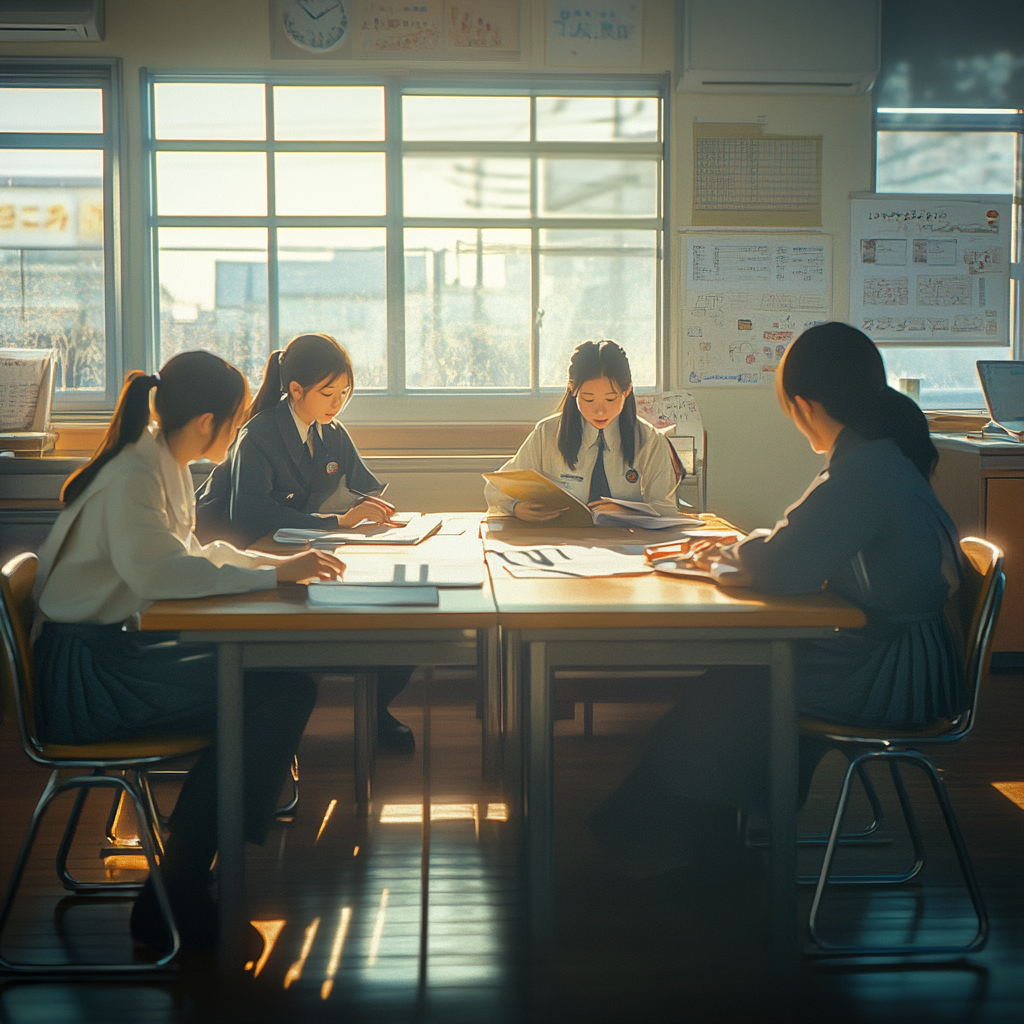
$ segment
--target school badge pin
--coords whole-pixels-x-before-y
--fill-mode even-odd
[[[639,474],[636,470],[631,468],[627,471],[625,475],[625,479],[631,484],[636,483],[639,478]]]
[[[327,474],[333,474],[337,472],[339,467],[337,462],[331,462],[327,463],[326,470]]]

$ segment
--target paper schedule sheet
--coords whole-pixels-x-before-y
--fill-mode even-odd
[[[745,387],[772,384],[782,356],[790,342],[809,327],[830,320],[832,304],[832,260],[831,237],[819,232],[716,232],[683,231],[679,236],[680,290],[684,298],[680,318],[685,378],[688,385]]]

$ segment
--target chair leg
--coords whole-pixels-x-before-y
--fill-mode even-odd
[[[859,831],[842,833],[838,840],[841,844],[890,845],[892,841],[891,837],[875,836],[882,822],[882,808],[876,789],[864,769],[864,764],[858,764],[856,772],[871,807],[872,821]],[[805,846],[825,845],[828,841],[829,834],[809,834],[798,837],[798,845]]]
[[[290,771],[292,782],[292,795],[289,801],[284,804],[277,807],[275,811],[275,817],[279,819],[286,819],[290,820],[297,808],[299,803],[299,765],[297,755],[293,755],[292,763],[290,767]]]
[[[829,842],[816,888],[808,923],[810,935],[819,948],[809,952],[818,957],[883,956],[910,956],[971,953],[981,950],[987,942],[989,927],[986,908],[959,826],[940,776],[930,761],[915,751],[873,751],[859,756],[851,765],[844,780]],[[837,882],[856,880],[840,876],[830,878],[832,860],[849,790],[849,784],[854,765],[872,758],[882,758],[890,762],[889,767],[914,848],[915,865],[902,876],[864,876],[858,880],[866,883],[889,882],[897,878],[914,878],[925,864],[923,843],[898,766],[899,761],[915,764],[926,773],[943,815],[978,921],[978,929],[973,939],[965,945],[895,946],[864,946],[833,944],[822,939],[817,926],[817,918],[824,890],[829,881]]]
[[[167,968],[180,950],[180,940],[158,864],[149,828],[141,827],[140,834],[143,850],[150,868],[159,907],[168,925],[172,940],[171,950],[153,963],[69,964],[32,964],[10,960],[0,954],[0,970],[22,973],[45,974],[60,974],[149,973]],[[72,789],[78,789],[81,795],[87,788],[110,787],[126,792],[133,801],[141,822],[148,826],[148,816],[140,794],[125,777],[101,774],[75,776],[58,783],[58,771],[54,770],[37,804],[17,860],[0,913],[0,940],[6,927],[24,871],[46,810],[55,797]],[[75,830],[65,829],[65,837],[69,846]],[[108,883],[101,886],[101,891],[112,892],[113,885]],[[75,806],[80,814],[82,800],[76,799]]]
[[[583,706],[583,735],[589,737],[593,737],[594,733],[593,728],[593,721],[594,703],[591,701],[584,701]]]

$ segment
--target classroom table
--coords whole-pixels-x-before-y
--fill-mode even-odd
[[[720,588],[702,581],[657,575],[604,578],[514,578],[495,564],[490,571],[500,627],[506,647],[504,722],[507,778],[521,781],[530,885],[530,919],[535,947],[543,949],[550,939],[553,887],[553,744],[551,678],[557,668],[745,665],[768,667],[771,695],[769,766],[771,838],[769,881],[771,897],[770,936],[774,976],[783,988],[795,969],[798,946],[795,875],[796,869],[797,727],[795,708],[792,641],[832,636],[838,628],[860,628],[866,621],[861,611],[834,596],[770,597],[739,588]],[[494,541],[525,548],[560,543],[605,546],[655,544],[668,536],[609,529],[564,529],[500,518],[484,526],[485,549]],[[707,524],[719,528],[728,525],[719,520]]]
[[[218,864],[222,969],[229,972],[239,969],[243,956],[245,873],[243,827],[242,715],[243,679],[245,669],[293,669],[328,670],[354,666],[362,668],[404,665],[473,665],[482,667],[485,680],[485,734],[497,714],[499,683],[496,611],[489,587],[440,589],[438,607],[323,608],[308,605],[304,586],[280,585],[274,590],[247,594],[154,602],[141,616],[140,629],[179,632],[182,641],[215,644],[218,650],[217,748],[218,760]],[[365,686],[357,708],[356,737],[365,737],[355,759],[366,771],[369,710]],[[337,553],[348,565],[374,556],[374,547],[345,546]],[[454,537],[430,538],[416,547],[416,553],[429,556],[433,547],[451,547]],[[483,557],[475,523],[462,542],[467,554]],[[365,787],[365,812],[369,812],[369,777],[356,785]]]

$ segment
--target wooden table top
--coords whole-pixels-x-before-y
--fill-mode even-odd
[[[765,595],[746,588],[722,588],[708,582],[656,574],[592,579],[555,578],[517,578],[494,568],[490,574],[501,625],[519,629],[684,627],[739,627],[860,628],[866,621],[861,610],[830,594],[783,597]],[[514,520],[501,520],[485,526],[485,545],[489,538],[517,546],[531,547],[561,543],[601,546],[650,544],[669,539],[673,532],[632,532],[619,528],[558,530],[522,524]],[[708,516],[708,525],[716,529],[732,528],[726,521]]]
[[[280,585],[274,591],[155,602],[141,615],[142,630],[193,631],[272,631],[489,628],[498,624],[517,629],[685,627],[695,628],[724,627],[859,628],[866,622],[862,611],[829,594],[776,598],[742,588],[720,588],[705,582],[658,575],[588,579],[516,579],[506,573],[492,572],[491,587],[439,589],[439,607],[336,609],[309,606],[304,586]],[[530,546],[566,543],[606,546],[612,544],[647,544],[669,539],[665,533],[635,532],[617,528],[558,529],[503,520],[484,526],[484,534],[515,545]],[[457,550],[482,557],[482,543],[472,528],[461,537],[436,536],[409,550],[428,558]],[[396,546],[365,545],[339,547],[337,554],[347,563],[371,558],[382,550],[396,552]],[[258,543],[263,550],[291,551],[266,539]],[[726,521],[708,516],[709,527],[730,528]]]

